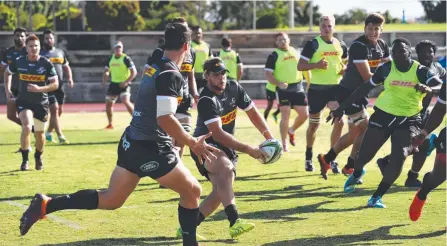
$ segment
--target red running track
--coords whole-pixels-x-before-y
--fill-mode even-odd
[[[72,113],[87,112],[101,112],[105,111],[105,104],[103,103],[69,103],[64,105],[64,112]],[[264,109],[267,105],[267,101],[262,99],[260,99],[254,100],[255,103],[258,108]],[[117,103],[114,107],[114,111],[121,112],[126,112],[126,110],[123,104],[119,103]],[[0,113],[2,114],[6,113],[6,105],[0,105]],[[370,106],[374,103],[375,99],[374,97],[373,99],[369,99],[370,103]],[[436,97],[432,99],[432,103],[433,105],[436,101]]]

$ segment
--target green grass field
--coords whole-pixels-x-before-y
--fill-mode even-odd
[[[416,190],[403,187],[407,172],[410,168],[411,158],[406,162],[402,175],[384,198],[388,209],[375,209],[365,208],[366,203],[380,181],[381,176],[374,159],[367,167],[368,171],[363,184],[355,193],[346,196],[341,192],[346,176],[331,174],[326,182],[316,173],[304,172],[305,131],[304,127],[297,131],[297,144],[274,165],[263,165],[241,153],[237,170],[238,176],[235,186],[238,209],[241,217],[256,224],[256,228],[236,241],[231,240],[228,231],[228,222],[221,207],[198,228],[199,233],[207,238],[206,245],[223,245],[227,244],[252,245],[445,245],[446,189],[445,184],[431,193],[423,215],[416,224],[408,219],[408,208]],[[12,154],[19,148],[19,128],[6,120],[6,115],[0,115],[0,185],[0,245],[178,245],[182,242],[174,238],[178,227],[177,212],[177,195],[170,191],[159,189],[157,184],[149,178],[143,180],[122,208],[115,211],[65,211],[54,213],[48,219],[38,222],[24,238],[19,235],[19,218],[35,193],[40,192],[52,195],[71,193],[81,189],[95,188],[99,189],[107,187],[109,177],[115,165],[117,143],[130,118],[127,113],[119,113],[115,115],[117,129],[112,131],[99,130],[106,125],[105,113],[65,114],[62,119],[65,129],[65,134],[72,144],[64,146],[50,145],[44,151],[45,170],[41,172],[34,171],[34,162],[31,157],[31,171],[25,172],[18,171],[21,160],[20,154]],[[240,111],[237,120],[236,137],[244,142],[256,144],[262,142],[262,137],[250,124],[245,114]],[[323,124],[319,130],[314,152],[315,163],[317,153],[328,151],[331,126]],[[204,196],[210,191],[211,186],[197,172],[188,153],[183,160],[201,182]],[[421,172],[422,176],[432,168],[434,159],[432,154]],[[345,163],[349,151],[345,151],[337,158],[341,164]],[[377,157],[385,155],[391,148],[388,141]],[[278,137],[278,126],[270,119],[270,125]]]
[[[441,31],[445,32],[447,28],[446,27],[446,23],[430,23],[426,24],[412,23],[405,24],[399,23],[394,24],[385,24],[383,31],[387,32],[392,31]],[[363,23],[356,25],[355,24],[349,25],[336,25],[336,31],[340,32],[347,31],[357,31],[362,32],[364,31],[364,27]],[[310,27],[306,26],[295,27],[293,30],[298,31],[308,31]],[[314,24],[313,30],[318,32],[318,22],[316,26],[314,22]],[[286,28],[278,29],[279,30],[291,30]]]

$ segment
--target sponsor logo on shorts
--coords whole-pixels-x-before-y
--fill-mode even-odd
[[[235,120],[237,112],[237,109],[234,109],[234,110],[230,112],[223,116],[221,116],[221,119],[222,125],[226,125],[229,124]]]
[[[45,82],[46,80],[46,76],[44,75],[40,75],[24,74],[20,74],[19,77],[20,80],[30,82]]]
[[[159,167],[159,163],[155,161],[150,161],[140,166],[140,170],[144,172],[150,172],[155,170]]]
[[[146,75],[150,77],[151,77],[155,74],[157,70],[154,68],[150,66],[149,66],[145,69],[144,74]]]
[[[181,69],[180,67],[180,72],[191,72],[192,70],[192,64],[184,64],[186,63],[182,64]]]
[[[55,64],[63,64],[64,60],[64,58],[58,57],[54,57],[50,58],[50,61]]]
[[[122,139],[122,148],[126,151],[129,149],[131,145],[129,141],[127,139],[125,134]]]

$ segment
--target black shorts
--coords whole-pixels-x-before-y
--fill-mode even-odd
[[[274,92],[270,90],[266,89],[266,97],[267,101],[272,101],[276,100],[276,92]]]
[[[191,116],[190,112],[189,111],[192,107],[192,96],[188,95],[188,96],[182,98],[182,100],[178,106],[176,112],[177,113],[184,114],[190,116]]]
[[[56,103],[56,102],[60,105],[64,104],[65,102],[65,92],[62,85],[60,85],[58,89],[56,91],[49,93],[49,104],[50,106]]]
[[[360,112],[367,107],[368,103],[369,103],[366,97],[361,98],[355,101],[345,109],[345,114],[349,116]],[[337,85],[336,99],[340,106],[354,91],[339,85],[338,87]]]
[[[124,132],[118,146],[118,156],[117,165],[139,176],[140,178],[148,176],[153,179],[157,179],[164,176],[173,170],[179,161],[176,154],[175,154],[173,145],[169,142],[160,142],[144,140],[133,140],[127,136],[126,132]]]
[[[226,154],[229,159],[233,164],[233,171],[236,176],[236,167],[238,160],[238,156],[236,152],[236,151],[227,147],[223,146],[212,140],[208,140],[207,143],[212,146],[221,150]],[[202,163],[204,163],[204,161],[200,162],[198,157],[190,150],[191,156],[194,161],[195,161],[196,165],[197,168],[201,175],[205,177],[209,180],[208,172],[205,167]]]
[[[199,91],[200,89],[205,87],[207,83],[207,82],[203,77],[203,73],[194,73],[195,78],[196,82],[197,90]]]
[[[401,116],[395,116],[388,113],[376,107],[374,107],[375,112],[370,116],[369,123],[368,127],[374,127],[382,129],[386,131],[392,132],[398,129],[405,129],[410,131],[411,137],[418,135],[420,131],[420,127],[422,123],[422,120],[419,113],[415,115],[409,117]]]
[[[306,94],[303,92],[291,92],[278,89],[277,92],[278,102],[280,106],[307,106],[308,104]]]
[[[439,134],[435,142],[436,149],[438,154],[446,154],[446,127],[444,127]]]
[[[126,88],[121,88],[119,83],[110,83],[107,91],[107,95],[110,96],[119,96],[124,93],[126,93],[130,94],[130,86],[124,87]]]
[[[14,97],[17,98],[17,97],[19,93],[19,92],[18,88],[11,88],[11,91]]]
[[[421,128],[424,128],[427,122],[431,112],[429,111],[431,110],[426,109],[425,111],[421,111],[421,117],[422,119]]]
[[[19,100],[16,100],[16,105],[18,114],[20,114],[20,112],[27,109],[32,111],[33,113],[33,118],[35,118],[42,122],[46,122],[48,119],[48,104],[34,104]]]
[[[309,108],[309,114],[316,114],[320,112],[325,108],[328,103],[332,101],[336,101],[336,89],[339,85],[334,85],[332,86],[328,86],[327,88],[321,89],[316,90],[316,89],[309,88],[307,96],[308,100]]]

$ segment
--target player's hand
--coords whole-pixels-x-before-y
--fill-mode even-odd
[[[73,88],[74,86],[74,84],[73,79],[69,79],[67,80],[69,88]]]
[[[266,158],[265,154],[263,153],[259,147],[250,147],[247,152],[247,154],[248,154],[255,159],[261,159],[265,160]]]
[[[418,146],[420,146],[424,141],[427,135],[424,134],[424,132],[422,132],[417,135],[413,137],[412,136],[411,142],[412,140],[412,146],[413,146],[415,151],[418,152],[419,150],[418,151]]]
[[[416,90],[422,93],[425,93],[432,92],[432,89],[426,85],[422,84],[416,84],[414,87]]]
[[[288,85],[288,84],[283,82],[279,82],[279,83],[278,87],[283,90],[287,89]]]
[[[336,122],[340,122],[344,114],[343,110],[340,110],[340,108],[338,108],[330,112],[329,116],[326,118],[326,122],[330,122],[328,121],[332,120],[331,125],[332,125]]]
[[[106,82],[104,80],[101,84],[101,88],[105,88],[106,84]]]
[[[325,69],[324,70],[328,68],[328,63],[325,58],[322,58],[319,62],[315,63],[317,64],[317,68],[321,69]]]
[[[40,87],[34,84],[28,84],[27,87],[27,91],[32,92],[38,93],[42,91],[41,90]]]
[[[206,143],[205,140],[211,136],[212,134],[210,131],[208,134],[200,136],[201,137],[196,138],[196,139],[195,143],[189,146],[192,152],[197,156],[199,160],[205,160],[206,162],[211,163],[212,161],[217,159],[217,157],[212,153],[215,152],[220,152],[220,150]]]
[[[6,91],[6,97],[9,101],[9,99],[13,99],[14,97],[13,93],[9,90],[10,91]]]

